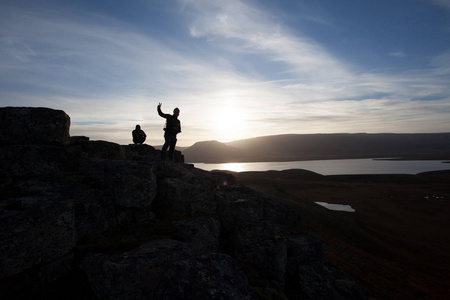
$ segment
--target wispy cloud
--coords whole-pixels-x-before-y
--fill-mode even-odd
[[[389,53],[389,56],[402,58],[403,57],[407,56],[406,55],[404,52],[400,51],[395,51],[397,52],[393,52]]]
[[[211,122],[215,115],[220,113],[219,108],[236,104],[234,99],[249,93],[249,89],[257,83],[236,73],[230,72],[227,68],[217,69],[215,62],[199,60],[188,53],[177,51],[161,42],[143,34],[139,34],[115,20],[99,16],[90,16],[81,19],[48,11],[33,12],[11,11],[3,21],[7,25],[2,28],[2,54],[0,80],[2,98],[1,105],[9,105],[46,106],[65,110],[72,118],[72,132],[76,135],[92,133],[94,139],[110,139],[123,142],[128,138],[128,134],[121,133],[124,137],[118,138],[116,133],[121,132],[120,126],[128,128],[139,122],[161,131],[162,122],[155,112],[156,104],[161,101],[167,103],[164,107],[169,113],[172,109],[169,105],[180,106],[188,128],[195,128],[197,133],[208,127],[205,123]],[[232,98],[228,93],[231,86],[233,90]]]
[[[431,0],[438,5],[439,5],[446,8],[450,10],[450,1],[448,0]]]
[[[283,65],[285,80],[278,83],[284,87],[283,95],[287,90],[295,92],[297,101],[310,102],[331,99],[355,99],[362,98],[375,93],[387,93],[396,94],[400,91],[402,97],[408,96],[405,92],[409,89],[415,93],[429,93],[424,89],[442,87],[434,76],[428,77],[437,70],[413,70],[409,73],[397,74],[374,73],[348,62],[338,60],[325,48],[306,35],[301,35],[301,31],[297,30],[294,36],[291,30],[275,22],[268,12],[260,10],[241,1],[199,1],[187,1],[194,17],[191,27],[191,33],[194,37],[207,39],[212,43],[218,44],[222,47],[228,47],[232,51],[239,51],[253,55],[259,55],[261,64],[272,62],[276,62]],[[401,57],[406,57],[405,52],[392,52],[390,56]],[[438,70],[443,70],[441,65]]]
[[[156,115],[156,103],[163,102],[163,111],[170,112],[176,106],[180,107],[183,132],[180,141],[183,146],[199,140],[242,138],[266,134],[334,132],[377,132],[448,131],[449,98],[450,55],[446,52],[432,59],[426,68],[405,71],[401,73],[376,72],[337,58],[332,51],[305,34],[298,28],[294,31],[253,1],[227,1],[183,0],[177,21],[180,28],[186,27],[186,41],[154,36],[111,17],[89,13],[75,14],[50,10],[27,11],[10,9],[1,13],[0,40],[0,105],[46,106],[65,110],[72,118],[71,134],[126,143],[130,141],[130,132],[138,122],[146,130],[151,144],[162,144],[162,128],[164,121]],[[243,119],[242,128],[234,129],[235,133],[225,132],[223,136],[213,131],[213,124],[224,111],[238,110]],[[394,51],[393,56],[402,57],[404,53]]]
[[[157,73],[164,73],[170,70],[170,63],[177,64],[181,60],[175,53],[155,40],[132,32],[117,21],[94,15],[81,18],[72,18],[53,12],[46,11],[30,13],[19,11],[12,11],[3,22],[7,25],[2,27],[2,44],[7,46],[3,48],[2,54],[5,58],[2,62],[3,74],[20,72],[22,83],[38,90],[44,88],[48,90],[55,89],[59,94],[72,95],[83,95],[87,91],[91,97],[97,95],[112,95],[122,91],[135,91],[141,87],[144,81],[150,88],[157,89]],[[8,81],[7,75],[2,75],[2,81]],[[163,65],[163,59],[170,59]]]
[[[234,51],[260,56],[262,60],[279,62],[285,64],[286,80],[272,83],[268,94],[280,103],[269,108],[274,115],[282,115],[284,120],[292,120],[300,125],[291,128],[291,132],[298,132],[302,127],[315,132],[340,130],[349,131],[359,130],[356,124],[360,124],[360,130],[369,132],[397,130],[402,132],[421,131],[425,122],[428,128],[446,130],[445,121],[448,104],[444,101],[428,101],[424,107],[412,101],[413,99],[429,99],[430,95],[449,95],[450,91],[445,82],[449,77],[447,58],[445,54],[435,60],[440,60],[441,64],[430,64],[429,68],[406,71],[398,74],[371,72],[337,59],[324,48],[313,40],[297,31],[294,36],[290,30],[275,22],[268,13],[240,1],[215,2],[189,1],[195,17],[191,26],[191,34],[197,38],[205,38],[211,43],[215,43]],[[255,113],[256,119],[265,120],[266,124],[278,124],[280,119],[264,112]],[[350,121],[332,125],[331,119],[345,119]],[[403,52],[394,52],[389,55],[400,58],[407,55]],[[441,107],[443,113],[436,115],[435,107]],[[324,114],[334,114],[327,123]],[[319,125],[310,125],[313,118]],[[263,104],[268,97],[263,97]],[[296,103],[293,108],[289,103]],[[371,98],[377,94],[379,98]],[[311,107],[317,108],[310,112]],[[308,125],[304,126],[306,118]]]
[[[339,78],[348,78],[353,76],[347,67],[333,57],[322,47],[307,36],[302,36],[297,32],[295,36],[281,24],[277,23],[269,13],[241,1],[188,1],[189,7],[195,16],[190,27],[191,35],[198,38],[204,37],[213,43],[218,43],[222,47],[227,47],[232,51],[238,51],[252,55],[261,55],[265,60],[286,64],[285,72],[292,72],[298,77],[302,76],[306,80],[330,80],[335,81]]]

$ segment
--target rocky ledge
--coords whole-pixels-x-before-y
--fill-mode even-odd
[[[272,201],[245,187],[236,185],[231,175],[218,172],[206,172],[184,163],[182,153],[177,153],[177,162],[160,161],[159,151],[148,145],[123,145],[102,141],[91,141],[86,137],[69,137],[70,118],[62,111],[45,108],[27,108],[7,107],[0,110],[0,294],[2,299],[273,299],[365,299],[356,280],[322,260],[321,244],[315,237],[298,231],[301,214],[296,207]]]

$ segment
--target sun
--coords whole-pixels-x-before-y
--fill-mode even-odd
[[[239,110],[231,107],[227,107],[219,110],[216,114],[214,121],[214,128],[216,132],[216,139],[221,141],[226,142],[238,139],[242,136],[242,132],[244,131],[245,120],[244,119],[244,114]]]

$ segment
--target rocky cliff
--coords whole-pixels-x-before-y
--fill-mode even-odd
[[[228,174],[202,171],[182,162],[183,156],[177,152],[178,162],[160,161],[159,151],[148,145],[120,145],[103,141],[91,141],[86,137],[69,137],[70,118],[62,111],[43,108],[18,108],[0,108],[0,295],[2,299],[287,299],[364,299],[355,280],[322,260],[320,242],[312,236],[298,232],[301,213],[296,208],[267,199],[246,187],[234,185],[234,178]]]

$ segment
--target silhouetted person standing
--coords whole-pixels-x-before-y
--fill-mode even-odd
[[[132,131],[132,135],[134,144],[143,144],[146,138],[146,135],[144,131],[142,129],[141,131],[140,125],[136,125],[135,130]]]
[[[165,142],[162,149],[161,156],[162,159],[165,159],[165,155],[168,148],[169,150],[169,158],[173,160],[174,156],[174,152],[177,140],[176,135],[181,132],[181,124],[178,118],[180,111],[177,107],[173,111],[173,115],[165,114],[161,111],[161,103],[159,103],[157,107],[158,114],[162,117],[166,118],[166,122],[164,130],[165,134],[164,133]]]

